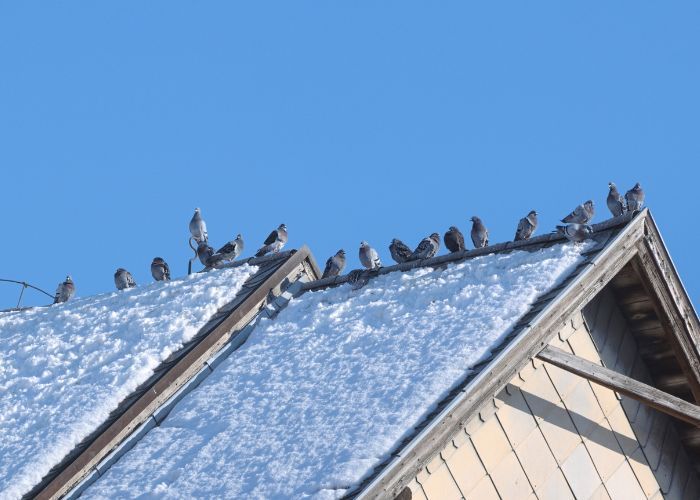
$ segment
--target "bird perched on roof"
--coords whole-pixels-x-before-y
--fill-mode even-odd
[[[471,237],[473,244],[475,248],[482,248],[488,246],[489,242],[488,238],[489,236],[488,230],[485,226],[482,221],[479,217],[474,216],[470,219],[473,223],[471,231]]]
[[[582,242],[589,238],[593,232],[591,225],[573,223],[565,226],[556,226],[557,233],[565,236],[568,240],[573,242],[578,243]]]
[[[325,268],[323,272],[322,279],[325,278],[337,276],[342,273],[345,267],[346,263],[346,255],[344,250],[340,249],[336,254],[332,256],[327,260]]]
[[[593,217],[595,212],[593,200],[589,200],[576,207],[571,213],[560,221],[564,223],[587,224]]]
[[[204,242],[208,241],[208,235],[205,221],[202,219],[200,208],[195,208],[194,214],[189,224],[189,229],[193,238],[198,244],[204,241]]]
[[[379,269],[382,265],[380,258],[376,250],[371,247],[366,241],[362,241],[360,245],[359,254],[359,259],[364,267],[370,270],[374,270]]]
[[[165,260],[160,257],[155,257],[151,264],[151,272],[153,277],[155,281],[170,281],[170,270],[168,265]]]
[[[528,240],[532,235],[536,229],[538,224],[538,214],[535,210],[531,210],[526,217],[520,219],[515,234],[514,241]]]
[[[288,238],[287,228],[285,224],[280,224],[276,230],[273,230],[264,242],[262,247],[255,254],[256,257],[261,257],[271,252],[276,253],[282,249],[286,243]]]
[[[241,234],[238,234],[235,239],[230,241],[218,250],[217,249],[216,254],[222,255],[223,260],[232,261],[236,259],[242,252],[244,248],[244,242]]]
[[[440,238],[438,233],[432,233],[431,235],[423,239],[416,248],[412,254],[410,260],[419,260],[431,258],[436,254],[439,249],[440,243]]]
[[[400,240],[395,238],[392,241],[389,247],[390,253],[393,260],[399,264],[400,264],[409,260],[412,254],[412,252],[410,248]]]
[[[133,277],[130,272],[122,268],[118,268],[114,275],[114,279],[117,290],[123,290],[129,288],[135,287],[136,283]]]
[[[609,192],[607,198],[607,205],[610,211],[614,217],[621,216],[625,211],[625,207],[624,200],[617,189],[616,185],[612,182],[609,182]]]
[[[74,295],[75,291],[75,286],[73,281],[70,275],[68,275],[64,282],[60,283],[57,288],[54,299],[54,304],[67,302]]]
[[[202,241],[204,242],[200,242],[197,248],[197,256],[202,264],[206,267],[212,267],[213,261],[212,257],[213,257],[215,253],[213,248],[206,242]]]
[[[625,197],[627,204],[627,211],[634,212],[642,209],[644,202],[645,194],[638,181],[633,188],[626,192]]]
[[[460,230],[456,226],[451,226],[448,230],[444,235],[444,243],[448,250],[452,253],[462,251],[466,248],[465,245],[464,237]]]

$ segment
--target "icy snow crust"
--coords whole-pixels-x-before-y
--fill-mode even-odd
[[[181,401],[161,425],[155,428],[83,494],[83,498],[147,497],[188,498],[260,498],[339,497],[368,474],[468,371],[504,336],[538,297],[566,277],[580,260],[581,247],[561,244],[532,253],[524,252],[484,256],[440,270],[422,269],[404,273],[396,272],[378,277],[358,291],[348,285],[303,295],[294,301],[273,320],[262,320],[247,342],[218,367],[197,389]]]
[[[185,342],[192,338],[219,308],[234,298],[247,278],[257,271],[255,267],[244,265],[237,268],[196,275],[166,283],[157,283],[124,291],[76,300],[60,305],[20,312],[0,314],[0,498],[18,498],[29,490],[78,443],[105,420],[118,403],[149,377],[160,363]]]

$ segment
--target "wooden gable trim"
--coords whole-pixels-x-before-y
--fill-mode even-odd
[[[536,356],[541,360],[581,377],[625,395],[657,410],[700,428],[700,407],[656,388],[597,364],[574,355],[570,354],[563,350],[552,346],[547,346]]]
[[[675,353],[679,364],[687,380],[696,403],[700,403],[700,328],[697,315],[684,288],[651,215],[645,219],[645,237],[636,244],[638,258],[633,260],[632,264],[646,289]]]

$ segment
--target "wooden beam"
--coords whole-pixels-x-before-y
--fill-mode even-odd
[[[696,426],[700,428],[700,407],[648,385],[582,358],[573,355],[553,346],[547,346],[536,356],[541,360],[618,392],[666,414]]]

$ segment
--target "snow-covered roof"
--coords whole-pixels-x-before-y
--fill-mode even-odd
[[[234,298],[245,282],[256,270],[255,266],[243,265],[234,268],[82,299],[44,308],[0,314],[0,498],[16,498],[26,493],[36,484],[83,439],[102,423],[124,398],[150,377],[158,366],[198,332],[222,306]]]
[[[87,498],[135,497],[140,495],[171,497],[296,497],[309,495],[321,498],[334,498],[350,492],[392,453],[485,356],[503,341],[542,295],[557,286],[583,262],[590,245],[559,244],[522,251],[492,254],[434,268],[422,268],[403,273],[394,272],[376,277],[359,289],[351,284],[304,294],[294,300],[273,320],[261,320],[246,343],[227,359],[197,388],[173,409],[168,418],[150,432],[82,494]]]

